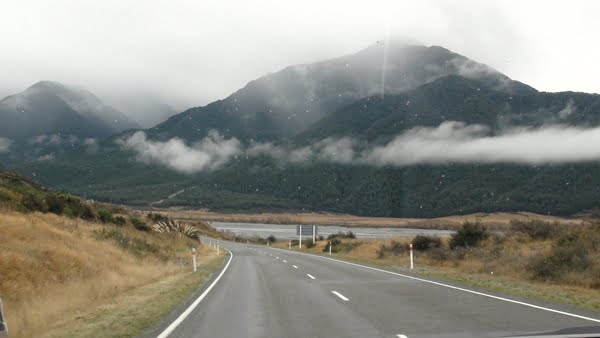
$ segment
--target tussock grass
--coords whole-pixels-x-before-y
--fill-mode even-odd
[[[87,312],[110,304],[127,292],[155,283],[166,277],[186,273],[190,268],[180,263],[191,261],[190,247],[200,247],[197,241],[184,237],[140,231],[131,226],[122,227],[63,217],[52,214],[31,213],[25,214],[3,211],[0,215],[0,295],[3,299],[6,318],[12,337],[38,337],[50,329],[60,332],[58,324],[76,320]],[[204,259],[215,258],[208,247],[198,249],[201,266]]]

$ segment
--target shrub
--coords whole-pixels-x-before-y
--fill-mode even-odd
[[[545,280],[558,280],[565,273],[573,271],[584,271],[592,266],[593,262],[591,258],[588,250],[579,232],[572,231],[558,239],[548,254],[534,256],[530,261],[529,266],[533,273],[535,278]]]
[[[345,232],[345,233],[340,231],[336,234],[331,234],[326,238],[329,240],[336,238],[348,238],[352,239],[356,238],[355,234],[351,231]]]
[[[126,219],[124,217],[120,216],[116,216],[113,220],[112,222],[117,225],[120,226],[124,226],[126,223]]]
[[[48,209],[48,211],[55,214],[60,215],[63,213],[65,206],[65,202],[59,195],[52,193],[50,193],[46,195],[45,199]]]
[[[421,251],[425,251],[434,248],[440,248],[442,244],[441,239],[437,237],[428,236],[422,235],[417,235],[413,240],[412,242],[414,250]]]
[[[449,243],[450,248],[453,249],[459,247],[467,248],[477,246],[482,240],[486,239],[489,235],[487,230],[478,220],[474,223],[466,221],[462,226],[455,234],[453,234]]]
[[[308,240],[306,243],[306,248],[312,248],[316,246],[316,245],[312,240]]]
[[[277,240],[275,236],[273,235],[271,235],[267,237],[267,241],[269,241],[271,243],[275,243]]]
[[[149,226],[142,220],[139,218],[135,217],[131,217],[130,220],[130,221],[134,227],[138,230],[142,231],[146,231],[146,232],[151,230]]]
[[[331,253],[338,252],[341,242],[339,239],[335,238],[329,241],[323,249],[323,252],[329,252],[329,248],[331,245]]]
[[[527,222],[523,221],[515,220],[511,220],[510,225],[510,230],[513,232],[518,232],[523,233],[529,236],[530,238],[540,240],[544,240],[555,237],[560,234],[563,227],[557,223],[546,222],[538,220],[531,220]]]
[[[163,214],[152,213],[150,213],[147,215],[149,219],[156,223],[161,222],[168,222],[169,220],[170,219],[166,216],[161,215]]]
[[[110,223],[114,222],[113,215],[109,212],[103,209],[97,210],[98,218],[102,223]]]
[[[434,260],[439,262],[443,262],[447,261],[449,257],[449,254],[448,250],[440,247],[435,247],[431,249],[428,252],[429,257]]]
[[[380,258],[384,258],[387,253],[390,253],[397,256],[408,251],[408,249],[409,249],[407,244],[399,243],[401,242],[392,241],[389,245],[381,244],[377,251],[377,257]]]
[[[28,193],[23,195],[21,200],[21,204],[26,211],[31,212],[39,211],[40,212],[47,212],[48,208],[44,199],[39,196],[32,193]]]

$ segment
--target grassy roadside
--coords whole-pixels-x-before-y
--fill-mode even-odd
[[[195,273],[187,272],[181,272],[126,293],[114,300],[90,311],[57,323],[57,327],[46,333],[41,337],[77,337],[100,338],[132,337],[137,335],[167,314],[209,279],[212,273],[223,263],[225,256],[212,255],[206,256],[198,262],[200,267],[199,271]]]
[[[115,332],[114,337],[127,337],[132,332],[137,332],[167,311],[183,297],[201,284],[223,259],[214,254],[211,248],[178,232],[160,233],[139,230],[130,225],[118,226],[50,214],[3,211],[0,216],[0,292],[11,337],[38,337],[42,336],[61,337],[108,337],[107,332]],[[196,247],[198,254],[198,263],[201,273],[190,275],[191,247]]]
[[[381,258],[377,254],[377,250],[383,245],[388,245],[392,242],[410,243],[413,237],[400,237],[392,240],[379,240],[345,239],[341,242],[350,250],[342,250],[329,256],[324,250],[328,241],[318,241],[314,247],[299,249],[295,245],[292,250],[310,253],[361,264],[395,271],[413,274],[425,278],[430,278],[441,281],[454,282],[467,286],[518,296],[571,305],[582,308],[600,311],[600,294],[599,289],[564,283],[530,280],[524,277],[525,273],[515,274],[501,269],[493,274],[489,271],[482,272],[482,268],[472,257],[459,264],[439,264],[420,252],[415,252],[415,269],[410,272],[408,253],[397,255],[387,255]],[[282,249],[288,249],[288,242],[277,242],[272,245]]]

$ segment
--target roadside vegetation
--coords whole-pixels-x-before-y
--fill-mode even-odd
[[[536,220],[524,221],[512,221],[506,231],[493,231],[478,221],[464,222],[454,235],[446,237],[438,237],[421,235],[382,240],[372,240],[356,238],[335,238],[318,241],[314,247],[303,249],[318,254],[328,254],[330,244],[332,253],[338,257],[394,269],[409,269],[409,244],[413,243],[415,262],[415,272],[469,284],[473,286],[571,304],[600,310],[600,222],[591,222],[567,226],[561,224]]]
[[[152,215],[130,211],[122,207],[83,200],[75,196],[48,191],[36,183],[14,174],[0,171],[0,292],[11,337],[132,337],[159,319],[200,285],[222,261],[224,257],[218,257],[210,247],[201,245],[197,240],[200,235],[220,235],[210,225],[199,222],[190,223],[174,221],[165,217],[158,220]],[[191,247],[197,248],[200,273],[191,273]]]

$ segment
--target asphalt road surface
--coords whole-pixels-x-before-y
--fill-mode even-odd
[[[410,276],[397,274],[285,250],[239,244],[223,243],[234,255],[220,278],[192,311],[173,328],[168,337],[408,337],[498,337],[554,331],[562,329],[597,326],[600,332],[600,316],[598,312],[580,310],[543,302],[512,297],[502,298],[488,292],[476,293],[447,284],[427,282]]]

